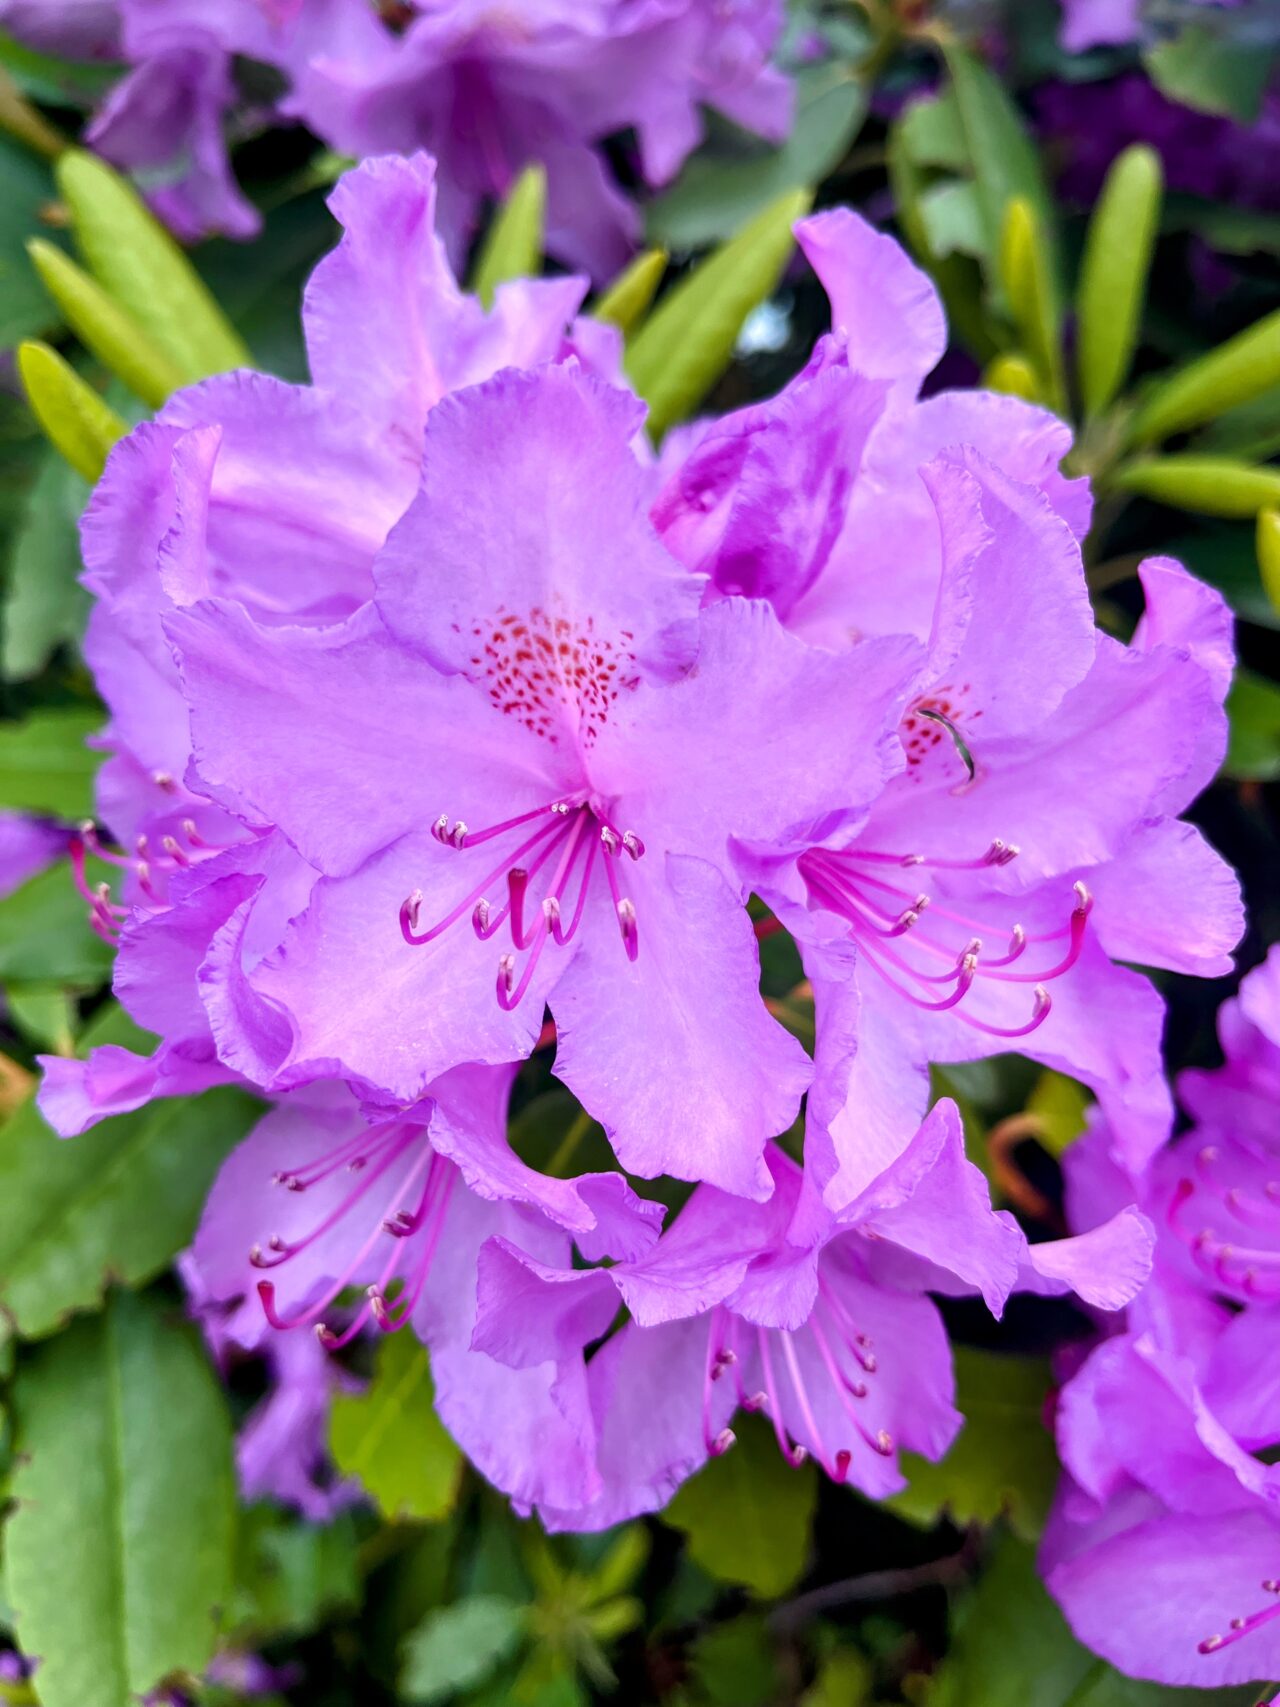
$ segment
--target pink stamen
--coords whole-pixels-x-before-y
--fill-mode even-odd
[[[1201,1655],[1209,1655],[1220,1651],[1254,1633],[1280,1615],[1280,1600],[1277,1603],[1263,1608],[1247,1617],[1237,1617],[1230,1620],[1227,1633],[1211,1635],[1198,1643],[1197,1650]],[[1265,1592],[1274,1595],[1280,1595],[1280,1583],[1273,1579],[1267,1579],[1260,1585]]]
[[[772,1424],[779,1449],[786,1460],[795,1467],[799,1467],[809,1455],[806,1448],[790,1440],[783,1425],[782,1414],[773,1368],[769,1344],[769,1334],[764,1328],[757,1328],[757,1339],[767,1398],[767,1410]]]

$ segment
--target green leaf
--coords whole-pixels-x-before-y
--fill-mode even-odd
[[[547,182],[545,169],[540,165],[531,165],[522,172],[489,227],[476,262],[472,285],[485,308],[492,307],[497,287],[507,281],[524,277],[536,277],[541,269],[545,225]]]
[[[525,1610],[510,1599],[495,1595],[474,1595],[432,1612],[405,1641],[399,1691],[403,1699],[416,1703],[433,1703],[480,1684],[517,1650],[525,1630]]]
[[[154,343],[140,323],[60,249],[41,239],[31,239],[26,248],[41,280],[68,323],[88,349],[142,401],[156,408],[183,383],[183,374],[158,345]]]
[[[56,164],[58,188],[72,213],[76,240],[89,269],[112,298],[139,323],[186,383],[249,363],[248,352],[178,245],[148,210],[131,186],[102,160],[81,150],[68,150]]]
[[[691,415],[731,361],[735,342],[750,312],[772,293],[794,248],[793,223],[807,211],[810,199],[808,192],[791,192],[778,199],[728,243],[714,252],[667,294],[630,343],[625,364],[633,385],[650,406],[649,427],[656,441],[672,424]]]
[[[697,1564],[722,1581],[741,1584],[762,1598],[782,1595],[798,1580],[807,1563],[818,1479],[811,1459],[795,1469],[781,1455],[771,1429],[760,1417],[743,1416],[736,1443],[721,1456],[712,1458],[696,1476],[684,1483],[662,1514],[664,1521],[687,1534],[690,1555]]]
[[[1052,1383],[1048,1362],[956,1347],[957,1407],[967,1420],[949,1454],[938,1465],[912,1454],[903,1454],[903,1470],[910,1486],[886,1503],[913,1522],[929,1528],[946,1514],[962,1525],[974,1521],[988,1523],[1005,1514],[1018,1534],[1034,1539],[1043,1527],[1059,1474],[1054,1441],[1044,1422],[1044,1404]]]
[[[1147,71],[1158,88],[1173,101],[1201,112],[1232,118],[1243,124],[1254,123],[1260,114],[1262,99],[1274,67],[1274,56],[1247,39],[1234,37],[1193,22],[1171,37],[1147,49],[1143,56]]]
[[[1280,689],[1265,678],[1238,667],[1226,702],[1229,724],[1229,745],[1224,767],[1227,777],[1241,781],[1273,781],[1280,777]]]
[[[1130,442],[1148,444],[1208,421],[1265,393],[1280,382],[1280,309],[1173,374],[1149,391],[1130,425]]]
[[[990,362],[984,372],[982,381],[984,388],[1033,402],[1039,401],[1041,381],[1028,359],[1018,352],[1010,352],[997,356]]]
[[[1039,1124],[1038,1138],[1043,1147],[1055,1157],[1061,1157],[1072,1143],[1086,1131],[1087,1112],[1093,1101],[1092,1094],[1076,1080],[1052,1069],[1045,1069],[1040,1075],[1027,1104],[1027,1111]]]
[[[221,1391],[194,1331],[159,1299],[117,1294],[102,1315],[77,1323],[20,1364],[13,1391],[18,1459],[11,1483],[16,1506],[6,1528],[6,1578],[23,1650],[40,1657],[39,1690],[42,1707],[122,1707],[175,1671],[200,1672],[214,1653],[216,1617],[230,1590],[235,1496],[231,1425]]]
[[[329,1443],[338,1469],[362,1482],[387,1520],[441,1521],[452,1510],[458,1498],[463,1462],[461,1453],[438,1419],[427,1350],[408,1332],[385,1335],[379,1345],[374,1379],[362,1395],[339,1395],[332,1404]]]
[[[225,1624],[240,1645],[255,1646],[287,1636],[309,1635],[326,1617],[357,1609],[360,1601],[356,1529],[353,1515],[345,1512],[327,1525],[301,1521],[268,1505],[256,1505],[240,1515],[236,1545],[235,1589]]]
[[[18,347],[18,368],[30,406],[47,438],[75,471],[92,484],[99,479],[112,445],[127,432],[126,424],[56,352],[43,343],[28,341]]]
[[[1222,592],[1237,615],[1250,622],[1267,628],[1280,628],[1280,611],[1272,604],[1263,587],[1255,538],[1250,537],[1248,531],[1230,522],[1208,524],[1162,543],[1161,550],[1181,561],[1199,578],[1218,588]]]
[[[947,1657],[923,1695],[925,1707],[1103,1707],[1252,1707],[1257,1690],[1168,1689],[1121,1676],[1078,1644],[1039,1579],[1033,1548],[1008,1535],[1000,1537],[974,1589],[961,1599],[952,1617],[952,1638]]]
[[[1273,609],[1280,615],[1280,509],[1268,508],[1259,512],[1257,520],[1256,549],[1261,582]]]
[[[13,541],[4,595],[1,662],[6,679],[21,681],[40,673],[58,644],[80,638],[88,610],[88,596],[78,584],[80,565],[77,519],[87,499],[88,489],[82,478],[51,452],[44,456]],[[98,758],[85,752],[84,763],[91,770]],[[7,733],[0,725],[0,744]]]
[[[1181,454],[1152,458],[1124,466],[1111,478],[1113,488],[1155,500],[1171,507],[1209,516],[1253,519],[1260,509],[1280,504],[1280,469],[1261,467],[1229,458]]]
[[[867,84],[838,59],[801,69],[796,77],[796,115],[790,134],[782,148],[765,149],[736,127],[726,127],[727,145],[718,152],[706,146],[692,157],[674,185],[651,203],[646,218],[647,238],[672,250],[696,250],[728,239],[785,192],[815,187],[831,174],[851,146],[866,117],[870,95]]]
[[[611,283],[592,308],[592,314],[597,320],[617,326],[627,338],[634,333],[650,306],[667,268],[668,256],[664,249],[650,249],[640,255]]]
[[[89,926],[87,904],[76,890],[68,864],[62,860],[0,900],[0,981],[44,981],[90,992],[107,982],[112,962],[112,949]],[[97,882],[115,874],[107,866],[94,866],[91,880]]]
[[[55,1137],[31,1101],[15,1112],[0,1132],[0,1309],[22,1337],[38,1338],[54,1332],[73,1311],[96,1309],[112,1280],[138,1286],[155,1277],[190,1240],[218,1166],[260,1115],[260,1105],[237,1088],[219,1087],[194,1098],[160,1100],[140,1110],[103,1121],[90,1132],[68,1140]],[[85,1049],[102,1038],[100,1024],[85,1034]]]
[[[69,1055],[73,1053],[77,1022],[75,1001],[72,993],[62,986],[33,983],[27,984],[5,981],[4,996],[14,1024],[24,1037],[41,1049]]]
[[[1066,415],[1067,403],[1061,351],[1061,310],[1050,266],[1046,243],[1035,208],[1025,196],[1012,196],[1006,207],[1000,254],[1002,282],[1023,344],[1035,360],[1045,401],[1060,415]]]
[[[951,79],[955,122],[950,137],[959,136],[967,174],[975,184],[988,278],[994,281],[1008,204],[1015,197],[1025,198],[1036,217],[1046,250],[1045,264],[1051,275],[1057,272],[1053,209],[1037,151],[1010,96],[993,72],[956,43],[945,44],[944,53]]]
[[[1139,334],[1162,199],[1162,168],[1159,154],[1144,145],[1132,145],[1116,158],[1107,176],[1089,224],[1077,293],[1077,366],[1082,399],[1088,416],[1096,416],[1111,404],[1128,378]]]
[[[689,1666],[698,1691],[695,1700],[710,1707],[769,1707],[785,1697],[781,1689],[777,1652],[762,1615],[749,1613],[708,1627],[693,1644]],[[725,1514],[721,1518],[730,1526]]]
[[[93,810],[92,782],[102,756],[85,747],[86,738],[101,728],[105,714],[96,707],[51,709],[35,713],[20,723],[0,723],[0,807],[80,820]]]
[[[41,208],[53,200],[55,189],[49,164],[15,140],[0,134],[0,182],[4,186],[0,201],[0,349],[9,349],[24,339],[45,333],[57,324],[58,318],[38,280],[32,275],[23,245],[39,224]]]

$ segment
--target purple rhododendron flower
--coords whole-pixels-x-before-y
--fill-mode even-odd
[[[780,0],[529,0],[515,10],[486,0],[432,0],[378,7],[367,0],[67,0],[0,0],[0,21],[20,39],[49,52],[119,60],[127,70],[89,126],[86,139],[108,159],[137,176],[157,212],[185,239],[215,232],[245,239],[258,231],[261,217],[235,185],[227,150],[228,126],[251,120],[233,77],[235,58],[264,63],[287,81],[278,113],[302,121],[331,146],[359,156],[430,148],[441,167],[441,225],[454,263],[461,264],[486,202],[505,196],[524,166],[539,162],[548,172],[547,244],[558,258],[602,278],[622,267],[641,236],[638,211],[608,170],[601,143],[625,130],[638,137],[638,174],[650,185],[666,184],[702,137],[702,108],[709,105],[776,141],[785,138],[793,109],[789,82],[768,63],[784,22]]]
[[[1140,38],[1147,16],[1154,17],[1157,9],[1145,0],[1063,0],[1062,45],[1068,52],[1082,52],[1094,46],[1126,44]],[[1222,8],[1238,4],[1241,0],[1189,0],[1190,4]]]
[[[1182,1075],[1178,1093],[1195,1122],[1134,1182],[1107,1155],[1103,1128],[1067,1152],[1072,1221],[1083,1226],[1136,1199],[1160,1229],[1151,1284],[1129,1307],[1124,1332],[1101,1343],[1063,1390],[1056,1425],[1066,1474],[1041,1557],[1046,1580],[1080,1638],[1125,1672],[1167,1683],[1217,1687],[1280,1674],[1280,1473],[1272,1461],[1280,1436],[1277,1380],[1280,1289],[1280,1145],[1275,1116],[1280,1082],[1280,949],[1249,976],[1219,1017],[1225,1067]]]
[[[363,0],[330,1],[328,26],[305,29],[290,60],[294,87],[286,106],[334,147],[359,155],[427,147],[441,162],[443,228],[454,260],[460,262],[486,200],[504,196],[526,164],[540,162],[548,174],[547,241],[552,254],[599,277],[622,266],[641,234],[637,211],[612,178],[599,147],[604,138],[632,128],[638,138],[640,175],[651,185],[668,182],[702,136],[701,106],[712,105],[752,129],[781,141],[792,117],[789,85],[768,63],[783,23],[779,0],[528,0],[517,11],[483,0],[423,0],[395,9],[397,27],[381,23]]]
[[[820,1114],[833,1142],[827,1191],[834,1208],[855,1195],[872,1163],[860,1122],[873,1109],[880,1141],[906,1142],[925,1108],[925,1064],[1019,1049],[1092,1085],[1110,1115],[1115,1142],[1140,1164],[1167,1136],[1171,1112],[1160,1060],[1161,1001],[1148,983],[1115,960],[1212,976],[1226,971],[1243,922],[1235,878],[1201,836],[1174,816],[1210,781],[1224,752],[1232,629],[1225,601],[1166,559],[1142,566],[1148,613],[1127,649],[1094,630],[1079,545],[1090,515],[1086,491],[1057,472],[1070,440],[1061,422],[1014,399],[948,391],[917,403],[918,384],[941,355],[946,331],[933,287],[896,246],[844,209],[802,221],[797,234],[832,298],[835,332],[780,397],[715,423],[671,477],[654,510],[665,540],[721,594],[767,597],[788,627],[826,649],[860,648],[866,635],[910,629],[926,650],[901,722],[904,763],[858,823],[832,827],[796,859],[738,850],[751,882],[805,948],[820,1001],[850,1004],[850,1075]],[[855,966],[825,963],[837,942],[856,946]]]
[[[66,829],[46,819],[0,810],[0,899],[51,865],[66,852],[71,836]]]
[[[621,1300],[630,1322],[593,1353],[585,1372],[602,1487],[591,1505],[575,1510],[540,1508],[549,1527],[593,1530],[660,1508],[688,1475],[735,1444],[730,1420],[739,1408],[765,1412],[790,1463],[812,1455],[828,1475],[880,1498],[905,1486],[897,1461],[899,1448],[940,1459],[959,1429],[948,1337],[930,1294],[979,1294],[997,1315],[1014,1287],[1049,1293],[1073,1290],[1103,1309],[1119,1308],[1141,1286],[1150,1266],[1151,1228],[1130,1208],[1085,1238],[1031,1247],[1010,1215],[992,1211],[985,1181],[965,1154],[955,1105],[942,1101],[930,1114],[908,1147],[836,1217],[825,1207],[811,1180],[775,1145],[766,1155],[776,1188],[765,1204],[749,1205],[703,1185],[654,1248],[636,1261],[587,1272],[553,1267],[495,1237],[480,1254],[479,1307],[473,1347],[517,1368],[557,1367],[576,1372],[584,1347],[607,1334]]]

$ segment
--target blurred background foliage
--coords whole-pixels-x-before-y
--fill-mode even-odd
[[[109,1120],[90,1143],[54,1144],[29,1102],[34,1053],[140,1039],[107,995],[110,960],[60,866],[0,897],[0,1383],[0,1467],[5,1499],[0,1636],[21,1606],[24,1645],[54,1657],[31,1678],[0,1654],[0,1700],[72,1707],[154,1700],[570,1706],[601,1700],[683,1707],[1146,1707],[1255,1697],[1162,1689],[1124,1679],[1077,1646],[1035,1577],[1034,1550],[1055,1484],[1050,1353],[1086,1340],[1091,1326],[1064,1304],[1018,1300],[998,1327],[966,1304],[947,1304],[966,1428],[943,1464],[912,1463],[909,1489],[882,1508],[782,1460],[760,1422],[683,1489],[662,1517],[597,1536],[547,1538],[478,1482],[434,1417],[427,1354],[406,1335],[354,1349],[329,1432],[334,1471],[364,1492],[328,1524],[234,1499],[233,1431],[262,1390],[264,1371],[245,1364],[220,1381],[190,1325],[172,1272],[217,1166],[256,1116],[253,1100],[231,1089]],[[1054,0],[993,4],[799,0],[784,48],[797,73],[798,119],[786,146],[770,149],[720,119],[674,185],[647,205],[648,251],[594,306],[628,334],[628,375],[651,404],[654,429],[771,394],[801,367],[825,321],[823,293],[792,256],[790,222],[809,205],[853,204],[899,232],[944,294],[954,338],[935,383],[982,383],[1044,402],[1076,426],[1075,471],[1091,475],[1099,503],[1086,554],[1099,622],[1124,635],[1136,620],[1138,557],[1167,551],[1224,591],[1237,616],[1240,657],[1227,765],[1193,814],[1243,876],[1251,920],[1242,968],[1280,937],[1280,669],[1280,197],[1187,190],[1166,138],[1127,131],[1118,90],[1140,78],[1194,125],[1249,126],[1277,72],[1280,37],[1259,8],[1178,8],[1149,48],[1061,52]],[[289,379],[306,379],[298,313],[301,284],[336,235],[323,198],[344,165],[299,129],[244,136],[234,164],[266,221],[254,245],[208,242],[185,258],[108,168],[67,146],[103,86],[102,70],[45,59],[0,35],[0,809],[69,824],[90,814],[99,710],[82,657],[76,519],[111,442],[179,385],[246,360]],[[1061,1225],[1060,1155],[1084,1127],[1084,1094],[1071,1081],[1013,1056],[938,1073],[1000,1202],[1047,1231]],[[512,1142],[543,1167],[570,1145],[584,1164],[604,1137],[537,1063],[522,1080]],[[530,173],[496,216],[475,260],[475,289],[539,267],[543,185]],[[1213,1013],[1228,987],[1164,976],[1172,1068],[1214,1060]],[[784,940],[764,942],[765,992],[781,1018],[812,1044],[812,1007]]]

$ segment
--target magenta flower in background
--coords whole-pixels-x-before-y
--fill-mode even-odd
[[[442,228],[455,261],[460,263],[486,202],[505,196],[525,165],[540,162],[548,172],[548,247],[557,258],[602,278],[619,269],[641,235],[638,211],[613,178],[599,146],[606,137],[633,128],[638,139],[640,176],[651,185],[667,183],[702,137],[701,106],[718,108],[749,128],[781,141],[791,121],[791,89],[768,62],[783,25],[779,0],[536,0],[513,10],[479,0],[422,0],[398,10],[399,26],[381,25],[363,0],[321,7],[330,20],[323,29],[304,23],[290,67],[295,87],[285,106],[335,148],[359,155],[427,148],[441,161]]]
[[[1066,1474],[1041,1559],[1046,1581],[1081,1639],[1126,1672],[1168,1683],[1214,1686],[1280,1675],[1280,1485],[1272,1458],[1280,1437],[1276,1368],[1280,1337],[1280,1140],[1275,1115],[1280,1078],[1280,950],[1247,977],[1219,1016],[1225,1066],[1181,1075],[1178,1094],[1196,1124],[1159,1155],[1147,1174],[1132,1182],[1108,1158],[1101,1128],[1066,1155],[1072,1224],[1086,1226],[1136,1199],[1159,1229],[1152,1283],[1129,1307],[1124,1332],[1101,1343],[1063,1390],[1056,1426]]]
[[[365,0],[58,0],[0,0],[0,22],[20,40],[49,52],[120,62],[124,74],[88,127],[85,139],[109,160],[135,175],[160,216],[185,240],[212,233],[247,239],[260,229],[260,215],[235,185],[227,138],[270,122],[272,111],[251,112],[236,85],[234,60],[261,61],[287,82],[275,115],[302,122],[333,147],[360,157],[428,148],[440,162],[441,226],[453,262],[461,267],[487,204],[504,197],[525,165],[541,163],[549,176],[547,243],[557,259],[603,278],[623,266],[641,236],[640,214],[607,165],[602,143],[629,130],[638,142],[637,175],[650,186],[667,183],[703,136],[702,108],[711,106],[775,141],[786,137],[793,109],[789,82],[769,64],[784,22],[781,0],[528,0],[515,10],[483,0],[433,0],[381,8]]]
[[[37,817],[0,810],[0,898],[10,893],[65,854],[70,840],[68,831],[54,822]]]
[[[825,649],[857,648],[865,635],[910,629],[928,652],[901,723],[905,762],[859,823],[819,836],[797,861],[738,849],[748,879],[807,950],[819,1001],[850,1004],[851,1071],[821,1120],[831,1135],[829,1199],[839,1209],[885,1157],[868,1151],[861,1119],[874,1109],[879,1143],[905,1143],[925,1110],[927,1062],[976,1058],[1015,1047],[1092,1085],[1109,1114],[1114,1141],[1137,1166],[1166,1138],[1172,1113],[1160,1059],[1161,1001],[1148,983],[1116,960],[1212,976],[1226,971],[1243,922],[1235,878],[1198,832],[1175,817],[1213,777],[1226,743],[1223,701],[1232,668],[1231,620],[1223,600],[1166,559],[1143,565],[1148,614],[1127,649],[1094,630],[1079,544],[1090,520],[1087,488],[1058,474],[1069,430],[1042,410],[976,390],[916,399],[920,383],[942,354],[946,328],[934,289],[897,246],[843,209],[800,222],[798,236],[831,297],[835,331],[780,397],[715,423],[671,476],[654,509],[664,539],[721,594],[767,597],[788,627]],[[856,945],[854,971],[823,966],[834,942]]]
[[[1078,53],[1098,45],[1123,45],[1140,38],[1147,20],[1155,20],[1158,9],[1147,0],[1063,0],[1062,46],[1069,52]],[[1238,4],[1240,0],[1186,0],[1186,4],[1222,8]]]

